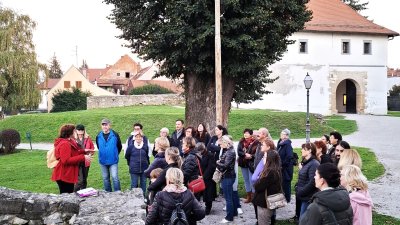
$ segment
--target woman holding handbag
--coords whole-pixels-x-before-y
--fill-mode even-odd
[[[205,184],[206,187],[204,192],[203,193],[203,200],[205,203],[206,209],[205,214],[209,215],[212,207],[212,203],[215,199],[217,196],[216,182],[212,179],[213,177],[214,172],[216,169],[216,165],[213,153],[209,152],[203,143],[200,142],[196,144],[195,150],[201,154],[202,155],[201,162],[201,166],[203,173],[203,177]]]
[[[196,143],[194,138],[192,137],[184,137],[183,140],[182,145],[182,149],[184,156],[184,161],[182,165],[182,169],[184,176],[184,184],[188,187],[189,187],[189,183],[197,179],[201,176],[200,171],[200,164],[201,156],[195,149],[195,147]],[[197,200],[199,200],[201,195],[201,193],[194,193]]]
[[[280,162],[281,162],[279,155],[275,150],[270,150],[267,154],[265,165],[258,179],[254,185],[255,191],[254,197],[252,203],[257,206],[258,224],[267,225],[271,225],[271,217],[273,216],[275,209],[269,209],[267,206],[267,201],[266,196],[276,195],[274,194],[282,193],[282,187],[281,183],[282,179]],[[267,147],[265,142],[262,143],[262,149]]]

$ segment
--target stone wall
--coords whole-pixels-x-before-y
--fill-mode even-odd
[[[141,225],[145,224],[145,208],[143,195],[141,189],[135,189],[124,192],[108,192],[100,191],[98,196],[94,196],[85,198],[81,198],[74,194],[64,194],[60,195],[50,194],[41,194],[14,190],[6,188],[0,187],[0,224],[76,224],[80,225],[87,224],[128,224]]]
[[[181,95],[177,94],[161,94],[159,95],[130,95],[108,96],[91,96],[87,98],[87,109],[103,108],[118,107],[130,106],[135,105],[175,105],[184,104],[184,99]]]

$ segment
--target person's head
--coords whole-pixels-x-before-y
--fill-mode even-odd
[[[342,136],[339,132],[335,131],[334,131],[330,133],[330,137],[329,140],[330,144],[335,145],[337,145],[339,141],[340,142],[342,140]]]
[[[142,131],[143,127],[140,123],[134,123],[133,126],[133,131],[136,132]]]
[[[243,137],[246,139],[250,138],[250,136],[251,138],[253,134],[253,130],[247,128],[245,129],[244,129],[243,133]]]
[[[162,168],[155,168],[157,169],[153,169],[150,173],[150,179],[157,179],[163,170]]]
[[[178,119],[177,121],[176,119],[175,126],[176,130],[179,131],[177,130],[182,130],[184,125],[184,121],[180,119]]]
[[[221,125],[218,125],[216,126],[214,132],[215,130],[215,135],[220,138],[221,137],[224,135],[225,135],[229,134],[227,133],[227,129]]]
[[[207,133],[207,129],[204,123],[200,123],[197,128],[197,132],[201,134],[203,133]]]
[[[342,153],[340,155],[340,160],[338,164],[338,169],[341,170],[347,165],[354,165],[360,168],[362,168],[362,160],[357,150],[353,149],[347,149]]]
[[[101,125],[103,133],[107,134],[108,133],[110,132],[111,125],[111,121],[108,119],[104,118],[101,122]]]
[[[187,137],[187,136],[183,138],[182,143],[182,151],[183,149],[184,153],[188,153],[189,151],[195,147],[196,143],[195,139],[192,137]]]
[[[286,140],[290,138],[290,135],[291,133],[289,129],[286,128],[282,130],[280,134],[280,139],[282,140]]]
[[[335,164],[331,163],[325,163],[320,165],[319,165],[316,171],[314,178],[315,180],[315,187],[321,190],[328,187],[337,188],[340,184],[340,172]]]
[[[183,173],[180,169],[176,168],[169,168],[166,173],[166,184],[169,185],[174,185],[178,188],[184,187],[184,177]]]
[[[141,142],[142,144],[143,138],[143,133],[140,131],[136,132],[135,131],[134,136],[135,142],[140,144]]]
[[[326,154],[327,150],[327,145],[321,140],[316,140],[318,141],[314,141],[314,143],[316,147],[317,151],[316,155],[318,156],[319,155]]]
[[[341,185],[344,187],[349,191],[356,191],[357,189],[365,191],[368,190],[367,178],[362,173],[360,168],[354,165],[345,165],[341,171],[341,179],[340,177]]]
[[[267,138],[270,139],[272,139],[268,130],[269,129],[262,127],[264,128],[260,128],[258,131],[258,140],[261,141]]]
[[[79,123],[76,127],[76,132],[78,136],[84,136],[85,134],[85,129],[84,125],[80,124]]]
[[[169,134],[169,129],[165,127],[164,127],[160,129],[160,137],[167,137]]]
[[[185,131],[185,136],[188,137],[194,137],[195,132],[193,127],[190,126],[186,128]]]
[[[275,146],[274,142],[270,139],[264,139],[261,143],[261,151],[265,153],[266,152],[270,151],[271,150],[275,150]]]
[[[228,149],[233,147],[233,142],[231,136],[227,135],[223,135],[220,142],[220,146],[223,148],[224,148]]]
[[[71,124],[65,124],[61,126],[59,130],[59,136],[57,137],[62,138],[73,138],[75,130],[75,125]]]
[[[336,159],[340,159],[341,158],[341,154],[346,150],[350,149],[350,145],[345,141],[341,140],[343,141],[338,142],[338,143],[335,148],[335,155]]]
[[[169,146],[170,148],[170,144],[168,138],[164,137],[159,137],[155,139],[155,150],[159,152],[164,152]]]
[[[317,152],[315,144],[310,142],[311,143],[306,143],[302,144],[302,151],[301,149],[302,157],[304,157],[306,159],[308,159],[312,157],[316,158],[316,152]]]
[[[273,150],[269,151],[268,152],[266,158],[266,163],[263,170],[260,175],[260,177],[266,177],[270,171],[275,171],[279,173],[280,175],[281,167],[281,160],[279,155],[277,151]]]
[[[195,151],[196,152],[197,152],[203,155],[207,154],[207,149],[204,144],[205,143],[200,142],[196,144],[194,149]]]
[[[170,147],[166,149],[165,153],[165,157],[166,161],[168,164],[177,163],[179,168],[181,168],[182,162],[182,160],[180,156],[179,149],[175,147]]]
[[[325,145],[330,144],[329,139],[330,139],[328,135],[324,134],[321,138],[320,140],[325,144]]]

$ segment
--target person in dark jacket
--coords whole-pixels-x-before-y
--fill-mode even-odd
[[[214,156],[215,155],[208,151],[204,144],[200,142],[196,144],[195,151],[201,154],[202,155],[201,162],[201,166],[203,173],[203,177],[206,187],[205,191],[202,193],[203,199],[205,203],[206,209],[206,215],[209,215],[212,207],[212,203],[215,199],[217,195],[216,183],[215,182],[212,178],[214,173],[216,169],[216,165],[214,157]]]
[[[125,143],[125,150],[124,154],[126,154],[126,151],[129,146],[130,145],[134,142],[135,141],[133,141],[135,137],[134,136],[136,133],[141,132],[143,135],[143,142],[148,146],[150,145],[149,140],[144,134],[143,129],[143,125],[139,123],[134,123],[133,126],[133,130],[130,134],[130,135],[127,139]],[[149,156],[150,158],[150,155]]]
[[[331,145],[331,147],[327,150],[327,154],[331,157],[332,161],[333,162],[337,161],[335,159],[335,151],[336,147],[342,139],[342,135],[338,132],[336,131],[334,131],[330,133],[329,138],[329,142]]]
[[[226,210],[227,214],[225,218],[220,223],[228,223],[233,221],[233,217],[238,215],[237,208],[239,208],[239,203],[235,197],[234,199],[233,192],[233,185],[235,181],[236,176],[235,169],[235,165],[236,155],[233,146],[233,142],[228,135],[223,135],[220,141],[220,144],[222,151],[221,159],[217,161],[217,169],[223,173],[221,182],[223,191],[224,197],[226,201]]]
[[[162,191],[166,184],[166,173],[169,168],[178,168],[180,169],[182,165],[182,159],[179,154],[179,149],[175,147],[169,147],[165,152],[165,159],[168,165],[162,172],[156,180],[149,185],[147,189],[149,192],[153,191],[155,195],[157,192]]]
[[[127,161],[129,168],[129,172],[131,176],[131,188],[137,188],[140,180],[140,186],[144,193],[146,193],[146,177],[144,171],[148,168],[149,164],[148,152],[149,148],[147,144],[143,139],[143,133],[140,131],[134,134],[134,139],[133,143],[129,145],[126,151],[125,157]]]
[[[198,126],[194,136],[198,142],[201,142],[205,144],[203,145],[207,145],[209,142],[211,138],[210,134],[209,134],[205,125],[203,124],[205,123],[200,123]]]
[[[222,137],[223,135],[227,135],[227,129],[221,125],[217,125],[214,130],[215,134],[216,135],[212,136],[208,144],[207,145],[207,150],[212,153],[213,153],[216,161],[218,160],[220,156],[220,152],[221,148],[219,144],[220,143],[219,141]]]
[[[172,137],[172,143],[170,143],[170,146],[176,147],[179,149],[181,157],[182,155],[183,157],[182,148],[182,140],[185,136],[184,121],[180,119],[177,119],[175,125],[176,129],[172,134],[171,139]]]
[[[273,215],[275,210],[271,210],[267,208],[266,201],[265,192],[267,192],[267,196],[273,195],[281,192],[282,188],[281,183],[282,176],[281,175],[280,161],[279,154],[275,150],[271,150],[267,152],[266,162],[263,169],[260,175],[254,186],[255,192],[253,200],[253,204],[257,206],[258,219],[258,224],[268,225],[272,224],[271,219]],[[265,148],[265,141],[262,146]]]
[[[197,220],[198,221],[205,217],[205,212],[201,205],[190,191],[184,186],[183,181],[183,174],[181,170],[177,168],[169,168],[166,173],[166,185],[164,189],[160,192],[156,194],[153,204],[149,208],[149,213],[146,219],[145,225],[160,225],[169,224],[173,212],[176,207],[176,203],[181,203],[181,206],[187,218],[190,225],[195,225]]]
[[[314,176],[317,168],[320,164],[316,158],[316,146],[312,143],[306,143],[302,145],[302,149],[301,151],[303,160],[301,169],[299,170],[298,181],[296,187],[295,185],[296,199],[301,200],[300,217],[303,215],[309,204],[309,201],[314,194],[319,190],[315,186]]]
[[[290,139],[290,131],[289,129],[285,129],[281,131],[280,138],[282,140],[278,143],[277,150],[279,154],[281,159],[282,173],[282,185],[283,189],[287,202],[290,202],[291,196],[291,182],[293,178],[293,149],[291,143],[292,143]]]
[[[315,174],[315,185],[321,191],[316,193],[315,193],[311,199],[311,203],[300,220],[300,225],[326,225],[330,224],[347,225],[353,223],[353,211],[351,206],[349,194],[346,189],[339,187],[340,183],[340,172],[337,167],[337,166],[332,163],[326,163],[319,166]]]
[[[182,166],[182,171],[184,175],[184,183],[186,186],[192,181],[196,179],[200,176],[200,162],[201,158],[194,149],[196,144],[195,139],[192,137],[185,137],[183,140],[182,145],[182,149],[184,156],[184,160]]]
[[[150,178],[150,174],[152,171],[153,170],[157,168],[165,169],[168,165],[165,159],[165,150],[169,147],[170,147],[168,138],[166,137],[158,137],[157,139],[156,137],[155,143],[154,145],[157,152],[158,152],[155,156],[153,161],[150,165],[144,172],[146,177]]]
[[[114,191],[120,191],[120,183],[118,175],[118,171],[119,153],[121,152],[122,148],[120,137],[117,132],[111,129],[111,121],[107,119],[103,119],[101,122],[102,130],[96,137],[96,144],[99,151],[99,161],[102,174],[103,182],[105,191],[111,192],[112,190],[110,179],[110,174],[113,181]]]
[[[316,147],[317,151],[317,155],[316,153],[317,159],[320,163],[320,164],[327,163],[332,163],[332,160],[328,154],[326,154],[327,150],[327,146],[326,145],[323,141],[319,140],[316,140],[314,143]]]

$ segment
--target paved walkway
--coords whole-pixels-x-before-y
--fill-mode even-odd
[[[358,146],[370,148],[377,156],[380,162],[385,166],[386,172],[382,177],[370,182],[369,186],[374,205],[374,210],[379,213],[395,217],[400,219],[400,156],[399,152],[400,148],[400,117],[378,116],[364,115],[346,114],[346,119],[357,120],[358,131],[350,135],[344,136],[343,139],[349,142],[351,146]],[[224,214],[222,201],[216,201],[213,206],[212,214],[198,224],[208,224],[218,222],[223,218]],[[236,219],[235,224],[255,224],[252,204],[242,204],[243,210],[245,214]],[[286,219],[294,216],[294,203],[283,209],[279,209],[277,215],[278,219]],[[32,143],[33,149],[48,150],[52,149],[54,144],[46,143]],[[293,147],[300,147],[305,140],[303,139],[293,139]],[[30,149],[29,144],[20,144],[17,148],[26,149]]]

